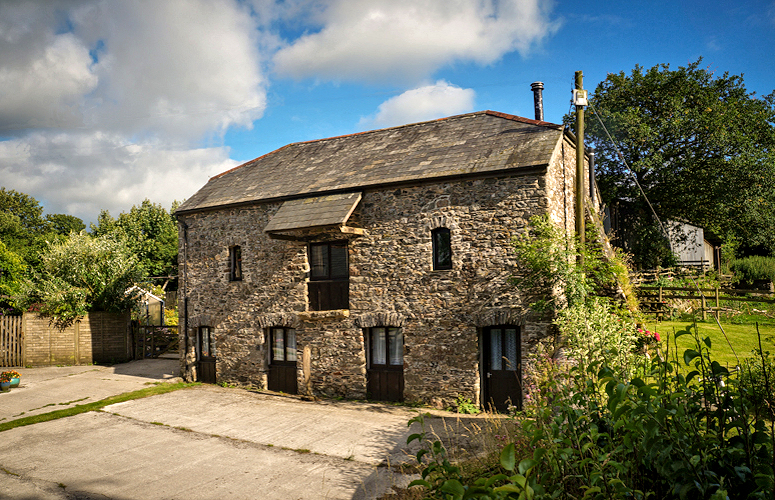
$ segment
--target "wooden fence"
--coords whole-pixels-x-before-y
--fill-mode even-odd
[[[24,354],[25,350],[24,339],[23,320],[22,316],[0,316],[0,367],[11,367],[24,366]]]
[[[636,288],[639,300],[646,310],[653,312],[660,316],[666,312],[667,300],[695,300],[699,302],[699,309],[701,309],[703,320],[707,319],[707,312],[718,314],[721,310],[721,302],[742,302],[775,303],[775,293],[758,289],[741,289],[716,287],[712,288],[676,287],[654,286],[641,286]]]
[[[129,313],[93,312],[64,329],[53,326],[50,319],[34,313],[26,313],[22,316],[0,316],[0,366],[41,366],[123,362],[132,358],[132,345],[130,336]]]

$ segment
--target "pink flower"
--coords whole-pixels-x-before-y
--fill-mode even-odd
[[[657,342],[660,342],[661,340],[660,335],[656,332],[654,332],[654,336]]]

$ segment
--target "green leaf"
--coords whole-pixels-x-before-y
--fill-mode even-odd
[[[451,479],[444,482],[440,488],[440,491],[447,493],[452,494],[454,499],[461,499],[465,493],[465,489],[462,484],[458,481],[454,479]]]
[[[700,356],[700,353],[695,350],[691,349],[687,349],[684,353],[683,358],[686,365],[690,365],[691,361]]]
[[[411,481],[408,486],[409,487],[418,486],[422,486],[429,489],[431,488],[431,484],[427,481],[419,479],[418,479]]]
[[[536,461],[532,459],[525,459],[520,462],[518,468],[519,473],[523,475],[527,475],[530,470],[537,465]]]
[[[413,441],[415,440],[420,441],[423,439],[423,433],[415,433],[410,435],[409,435],[406,442],[409,444]]]
[[[492,485],[498,482],[503,481],[505,481],[509,478],[504,474],[496,474],[490,478],[484,483],[486,487],[492,487]]]
[[[500,460],[501,466],[505,469],[509,471],[514,471],[515,467],[515,448],[513,443],[510,443],[503,449],[500,456]]]

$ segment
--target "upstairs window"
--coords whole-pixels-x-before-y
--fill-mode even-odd
[[[310,281],[308,286],[310,309],[318,311],[349,308],[349,268],[347,242],[313,243],[309,245]]]
[[[448,270],[452,269],[451,235],[449,228],[442,228],[433,229],[432,234],[433,256],[433,270]]]
[[[229,281],[241,281],[243,276],[242,274],[241,257],[241,246],[233,246],[229,248]]]

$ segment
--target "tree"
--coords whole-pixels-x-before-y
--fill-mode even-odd
[[[4,243],[0,240],[0,315],[9,312],[13,312],[17,309],[14,298],[20,293],[20,283],[23,278],[26,268],[22,258],[15,253],[9,250]]]
[[[27,265],[33,267],[38,264],[38,256],[46,247],[46,237],[50,232],[50,226],[42,216],[43,210],[38,201],[28,195],[11,190],[6,190],[3,186],[0,190],[0,237],[7,249],[22,258]]]
[[[723,238],[736,238],[741,241],[744,250],[775,255],[775,113],[775,92],[761,99],[746,90],[742,77],[726,73],[717,77],[708,69],[700,68],[701,59],[672,71],[665,63],[646,70],[637,65],[629,76],[623,73],[611,74],[596,87],[585,123],[587,138],[595,147],[598,181],[604,202],[628,201],[637,215],[637,225],[630,227],[635,234],[655,234],[654,223],[634,180],[640,184],[662,220],[680,219],[702,227]],[[634,173],[634,177],[629,173],[594,113],[599,114]],[[565,116],[566,123],[573,124],[573,116]]]
[[[85,229],[86,227],[82,219],[71,215],[63,214],[49,214],[45,216],[45,220],[49,223],[51,230],[61,235],[68,236],[73,232],[77,233]]]
[[[151,203],[147,198],[140,206],[135,206],[127,213],[122,213],[115,219],[111,217],[108,211],[103,210],[99,215],[97,225],[91,224],[91,231],[94,236],[108,235],[125,239],[129,248],[137,255],[140,264],[146,276],[171,276],[177,274],[178,233],[175,219],[160,205]]]
[[[72,234],[67,240],[51,244],[41,258],[41,264],[38,270],[34,270],[31,278],[23,281],[18,301],[26,306],[39,305],[41,314],[52,317],[59,328],[66,326],[92,310],[113,311],[125,311],[132,307],[135,298],[125,293],[140,276],[138,259],[124,241],[107,236],[94,237],[82,232]]]

